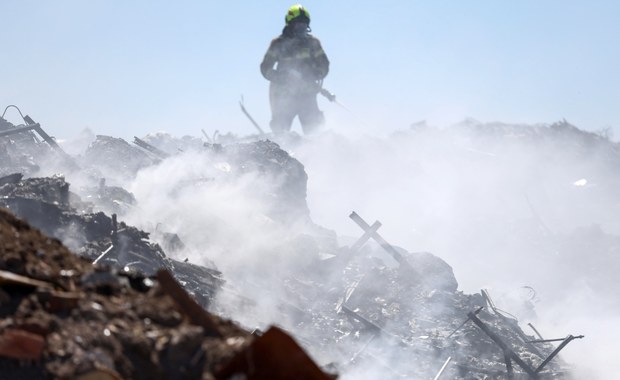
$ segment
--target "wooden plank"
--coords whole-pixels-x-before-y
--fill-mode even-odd
[[[163,290],[174,299],[180,309],[190,320],[193,323],[204,328],[207,336],[221,337],[223,336],[207,311],[202,308],[185,290],[174,278],[167,270],[162,269],[157,272],[157,278]]]
[[[253,380],[285,380],[289,379],[306,380],[333,380],[334,377],[325,374],[297,343],[294,339],[278,327],[271,327],[264,334],[257,338],[244,350],[240,352],[229,362],[220,368],[215,374],[215,378],[219,380],[238,378]]]
[[[38,287],[52,289],[54,288],[53,284],[47,282],[16,274],[8,271],[0,270],[0,285],[15,285],[27,287]]]

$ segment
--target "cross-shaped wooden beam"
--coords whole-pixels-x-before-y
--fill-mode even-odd
[[[377,221],[371,226],[362,218],[357,213],[353,211],[349,217],[364,230],[364,235],[353,245],[356,246],[359,242],[363,242],[359,245],[358,249],[371,237],[389,254],[399,263],[401,267],[406,269],[417,280],[421,280],[419,273],[414,269],[404,257],[377,232],[377,230],[381,225],[381,223]]]

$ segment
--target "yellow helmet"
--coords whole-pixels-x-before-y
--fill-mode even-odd
[[[303,20],[305,19],[309,25],[310,21],[310,14],[308,10],[300,4],[297,4],[290,7],[285,17],[285,22],[287,26],[291,21],[299,18]]]

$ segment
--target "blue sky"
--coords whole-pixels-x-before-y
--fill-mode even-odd
[[[529,0],[513,1],[453,1],[310,1],[302,3],[311,11],[313,34],[321,39],[332,66],[325,84],[343,104],[356,113],[356,117],[321,98],[320,105],[334,129],[346,128],[339,123],[348,121],[365,133],[384,133],[407,127],[423,119],[434,125],[446,125],[470,117],[483,121],[500,121],[512,123],[551,123],[563,118],[585,130],[599,130],[609,126],[615,130],[614,141],[620,138],[620,22],[620,1]],[[13,103],[42,124],[50,134],[67,139],[87,127],[97,133],[127,138],[162,130],[178,135],[200,136],[200,130],[250,134],[256,131],[239,110],[238,102],[243,93],[247,108],[265,128],[269,119],[266,82],[257,68],[271,39],[281,32],[285,11],[294,2],[114,0],[58,0],[54,1],[2,0],[0,4],[2,19],[0,73],[0,108]],[[5,117],[15,123],[20,121],[13,109]]]

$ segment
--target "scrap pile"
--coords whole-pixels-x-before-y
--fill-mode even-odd
[[[285,333],[275,328],[257,337],[227,321],[206,312],[189,296],[167,271],[159,271],[154,280],[131,270],[116,271],[106,267],[94,265],[70,252],[56,240],[47,237],[4,210],[0,210],[0,237],[4,244],[0,248],[0,354],[1,378],[14,379],[24,378],[131,379],[226,379],[238,373],[256,379],[296,377],[301,372],[309,379],[328,379]],[[265,360],[252,368],[246,363],[253,358]],[[274,352],[282,358],[278,362],[264,357]]]
[[[360,239],[350,246],[338,246],[335,233],[312,223],[306,200],[307,175],[302,164],[270,140],[228,144],[184,142],[200,150],[210,162],[222,162],[215,177],[194,178],[192,183],[178,183],[174,189],[235,180],[246,173],[278,179],[275,187],[257,196],[268,205],[264,213],[275,226],[303,225],[302,232],[283,247],[289,257],[303,257],[292,270],[277,274],[276,263],[264,262],[264,282],[251,285],[266,295],[282,288],[274,297],[281,325],[321,364],[321,370],[284,331],[254,319],[263,305],[241,293],[212,265],[198,265],[165,255],[184,244],[177,235],[161,232],[160,245],[150,241],[151,234],[118,220],[118,214],[137,206],[134,196],[120,186],[106,186],[106,178],[134,178],[140,170],[162,164],[174,157],[174,142],[158,136],[157,140],[136,139],[137,148],[120,139],[99,135],[82,156],[70,157],[33,136],[33,128],[21,130],[5,122],[0,126],[11,139],[0,139],[0,155],[7,159],[0,180],[0,205],[41,231],[43,235],[3,210],[0,219],[3,246],[0,250],[1,289],[0,296],[0,364],[3,376],[74,378],[233,378],[240,373],[251,379],[305,378],[328,379],[325,368],[353,377],[412,378],[497,379],[506,378],[570,378],[565,365],[555,355],[576,336],[568,336],[556,350],[548,340],[523,333],[516,320],[495,307],[488,293],[468,295],[460,292],[450,265],[427,252],[408,252],[389,244],[379,234],[380,221],[370,225],[354,212],[350,218],[363,229]],[[40,150],[71,164],[66,175],[78,178],[71,170],[86,173],[86,184],[75,188],[81,195],[71,192],[64,176],[34,176],[58,167],[44,167]],[[248,328],[218,318],[216,314],[236,320]],[[14,360],[32,360],[25,365]]]
[[[451,379],[527,378],[536,379],[571,379],[568,366],[556,357],[564,346],[580,336],[569,336],[564,339],[552,340],[563,342],[556,348],[542,337],[525,334],[515,318],[495,306],[487,290],[471,296],[457,290],[457,283],[450,267],[444,261],[426,252],[411,253],[390,245],[376,232],[381,222],[375,222],[371,228],[355,212],[350,217],[364,225],[365,233],[350,247],[342,247],[340,254],[320,263],[321,268],[313,268],[282,278],[286,288],[286,297],[279,300],[283,320],[288,320],[286,326],[320,362],[331,363],[339,373],[348,373],[350,377],[429,378],[442,374]],[[370,238],[376,240],[379,244],[365,243]],[[233,305],[228,304],[222,312],[227,313]],[[251,313],[246,304],[245,313]]]
[[[203,306],[207,307],[222,282],[220,273],[216,270],[168,258],[160,246],[148,241],[148,234],[136,228],[117,221],[114,214],[110,217],[102,212],[92,213],[78,212],[72,205],[79,205],[83,208],[87,207],[76,194],[70,193],[68,183],[61,177],[21,179],[21,175],[11,175],[0,179],[0,206],[7,208],[20,217],[24,219],[47,235],[69,243],[73,252],[96,263],[112,265],[118,268],[126,268],[139,271],[147,275],[154,275],[158,269],[164,268],[172,273]]]

